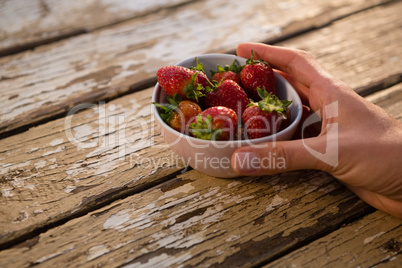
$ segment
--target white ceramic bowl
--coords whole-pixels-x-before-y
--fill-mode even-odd
[[[284,99],[293,101],[290,106],[291,114],[291,124],[285,129],[273,135],[261,138],[249,140],[213,141],[199,139],[185,135],[173,129],[162,120],[157,109],[153,104],[153,111],[158,125],[165,140],[176,153],[180,156],[193,168],[208,175],[223,178],[237,177],[238,176],[231,167],[231,156],[235,149],[245,146],[255,146],[264,147],[268,146],[265,142],[274,141],[289,140],[293,135],[301,119],[302,113],[302,103],[295,89],[282,77],[275,73],[276,77],[276,94],[279,99]],[[210,70],[216,71],[217,65],[231,65],[235,58],[240,65],[244,65],[247,59],[236,56],[227,54],[206,54],[197,56],[199,60],[203,65],[206,74],[210,79]],[[158,83],[155,86],[151,102],[166,103],[165,95]],[[189,67],[196,66],[196,57],[192,57],[175,64],[179,66]]]

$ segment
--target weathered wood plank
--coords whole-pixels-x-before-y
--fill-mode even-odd
[[[264,268],[273,267],[372,267],[402,267],[402,221],[378,211],[359,220],[341,228],[326,236],[315,241],[310,244],[295,251],[276,261],[264,266]]]
[[[343,20],[337,21],[328,27],[323,28],[291,39],[279,44],[305,50],[311,53],[329,70],[336,76],[340,78],[354,88],[359,94],[368,95],[379,88],[373,86],[381,83],[380,87],[384,88],[399,82],[402,80],[402,47],[398,44],[402,44],[402,20],[399,15],[402,5],[402,1],[397,3],[378,7],[355,15]]]
[[[63,115],[76,104],[83,102],[109,99],[134,90],[147,79],[154,79],[156,70],[162,66],[174,63],[184,58],[202,53],[227,51],[236,47],[238,43],[246,41],[261,41],[288,33],[287,26],[291,27],[293,32],[311,27],[318,23],[329,22],[337,17],[385,2],[390,0],[381,0],[305,1],[271,2],[256,0],[228,4],[225,0],[207,0],[194,2],[178,8],[157,12],[88,34],[82,35],[22,53],[0,59],[0,102],[4,105],[0,106],[0,134],[41,122],[56,115]],[[384,24],[381,33],[386,33],[383,38],[396,41],[387,43],[387,47],[397,46],[400,42],[400,33],[392,32]],[[392,8],[388,8],[388,13],[383,15],[385,20],[393,13],[397,14],[398,4]],[[396,15],[389,23],[400,23],[400,18]],[[368,51],[367,55],[380,54],[377,47],[374,51]],[[386,56],[396,52],[396,48],[390,51],[386,50]],[[297,24],[301,21],[309,21],[308,27],[303,23]],[[374,14],[369,20],[379,20]],[[350,68],[356,68],[352,60]],[[319,22],[313,19],[319,17]]]
[[[247,267],[267,261],[286,250],[335,228],[345,220],[366,210],[368,206],[328,175],[319,171],[284,173],[276,176],[232,179],[219,179],[207,176],[192,170],[167,183],[124,199],[53,229],[20,245],[0,252],[0,263],[6,266],[11,264],[21,267],[38,264],[53,266],[59,263],[67,263],[72,266],[151,267]]]
[[[163,9],[186,3],[192,0],[151,0],[138,2],[138,1],[115,0],[111,1],[105,0],[66,1],[48,0],[34,0],[28,1],[22,0],[0,1],[0,55],[4,55],[11,52],[15,52],[48,42],[79,33],[87,32],[105,26],[116,23]]]
[[[0,153],[0,244],[14,239],[19,236],[50,223],[81,213],[87,209],[141,188],[185,167],[184,163],[171,151],[163,141],[151,118],[150,96],[153,88],[150,88],[114,102],[96,106],[85,111],[32,129],[28,132],[1,140]]]
[[[374,213],[356,222],[336,230],[343,223],[367,210],[368,206],[326,173],[317,171],[305,171],[286,173],[273,176],[230,179],[219,179],[210,177],[193,170],[155,187],[118,201],[86,215],[72,220],[14,247],[0,252],[0,265],[24,267],[40,264],[51,267],[61,263],[67,263],[71,266],[145,267],[165,266],[174,267],[246,267],[268,262],[300,244],[309,244],[274,263],[272,267],[293,267],[299,265],[338,266],[355,267],[359,265],[366,267],[387,261],[394,266],[401,261],[399,256],[402,231],[401,221],[379,212]],[[384,100],[384,95],[392,95],[392,101],[386,102],[385,110],[402,101],[402,94],[396,93],[402,90],[399,85],[376,97],[370,97],[374,104]],[[333,230],[331,234],[312,242],[317,237]]]
[[[183,265],[196,266],[246,266],[264,263],[281,255],[289,249],[308,242],[324,233],[335,229],[345,221],[366,211],[368,207],[329,175],[318,171],[304,171],[280,174],[275,176],[231,179],[218,179],[207,176],[193,170],[158,186],[131,196],[52,229],[17,246],[0,252],[0,265],[24,267],[37,264],[52,266],[58,263],[68,263],[72,266],[83,265],[95,266],[99,265],[145,267],[156,265],[168,265],[175,267]],[[401,225],[394,228],[395,220],[383,214],[381,222],[374,221],[374,226],[363,233],[366,239],[375,237],[376,241],[389,241],[389,235],[399,234]],[[402,90],[401,86],[389,89],[393,101],[387,102],[386,109],[402,103],[402,94],[394,93]],[[375,258],[368,259],[364,256],[354,256],[357,262],[375,264],[381,254],[377,254]],[[385,229],[377,229],[383,220],[389,222],[392,226],[386,224],[388,234],[377,239]],[[356,234],[353,227],[346,238]],[[350,248],[341,247],[345,252],[349,253]],[[335,248],[335,244],[328,243],[329,248]],[[338,259],[342,264],[347,258]],[[397,260],[394,255],[390,260]],[[20,259],[21,254],[27,257]],[[384,98],[382,96],[373,102]],[[370,236],[366,235],[375,232]]]
[[[367,100],[374,103],[379,106],[384,108],[387,112],[393,115],[397,120],[402,121],[402,106],[400,102],[398,101],[402,99],[402,84],[400,83],[386,90],[381,91],[371,95],[367,97]]]
[[[149,130],[154,126],[151,120],[149,103],[152,88],[96,107],[72,116],[72,132],[84,145],[94,141],[93,147],[77,149],[66,136],[70,127],[65,127],[65,120],[61,119],[33,128],[29,131],[0,141],[0,196],[0,243],[4,243],[28,233],[34,229],[84,211],[106,200],[111,200],[120,193],[129,192],[147,183],[152,183],[166,175],[180,170],[184,165],[175,166],[176,157],[161,140],[157,129],[154,136]],[[155,144],[162,147],[151,147],[136,140],[140,138],[140,132],[145,140],[155,139]],[[337,66],[347,73],[349,67]],[[55,207],[54,203],[58,200],[64,200]],[[138,122],[142,122],[144,126],[141,130]],[[153,158],[156,162],[145,162]],[[354,64],[359,65],[359,57]],[[137,163],[135,170],[130,168]],[[126,124],[128,131],[124,132]]]

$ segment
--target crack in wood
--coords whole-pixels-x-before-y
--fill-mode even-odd
[[[177,176],[183,173],[182,169],[155,180],[148,180],[139,185],[133,187],[125,186],[118,188],[114,188],[98,195],[89,197],[82,200],[83,205],[77,210],[67,216],[65,216],[58,220],[41,226],[37,226],[37,228],[20,236],[18,236],[4,243],[0,244],[0,251],[9,248],[17,246],[25,241],[33,239],[41,234],[46,232],[51,229],[55,228],[62,225],[71,220],[81,217],[108,205],[118,200],[126,198],[152,188],[154,187],[158,187],[164,182],[172,180]],[[60,200],[56,200],[49,203],[53,203]],[[93,215],[98,216],[102,214],[95,214]]]

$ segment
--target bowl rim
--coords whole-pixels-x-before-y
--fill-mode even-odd
[[[294,96],[301,105],[296,107],[297,111],[296,117],[290,125],[284,129],[274,134],[267,136],[259,138],[253,139],[246,139],[224,140],[205,140],[189,136],[174,129],[164,122],[160,116],[158,109],[155,105],[152,105],[153,112],[158,122],[162,124],[164,128],[173,133],[183,138],[190,139],[191,141],[204,143],[209,144],[214,144],[221,145],[227,144],[242,145],[243,143],[247,145],[254,144],[259,144],[264,142],[273,141],[277,141],[276,137],[281,134],[291,131],[291,129],[296,128],[300,122],[302,115],[302,103],[299,95],[292,85],[284,78],[276,72],[274,71],[276,78],[280,80],[287,85],[294,94]],[[225,57],[235,59],[248,60],[237,55],[227,54],[212,53],[210,54],[203,54],[196,56],[190,57],[173,65],[180,66],[184,62],[194,60],[198,57],[201,63],[201,59],[207,57]],[[158,82],[154,86],[152,97],[152,103],[159,101],[158,98],[163,91]]]

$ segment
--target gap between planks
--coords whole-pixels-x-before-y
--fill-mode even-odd
[[[86,215],[108,205],[112,205],[113,203],[152,188],[164,187],[162,185],[169,185],[169,181],[172,181],[185,172],[189,171],[192,169],[188,167],[169,174],[164,178],[162,177],[155,181],[142,185],[120,195],[114,194],[112,198],[102,203],[99,203],[95,206],[88,208],[77,213],[73,214],[66,218],[52,223],[35,230],[34,232],[28,233],[16,239],[0,244],[0,251],[17,245],[23,242],[33,238],[54,228],[62,225],[69,221]],[[306,246],[318,239],[322,238],[343,226],[359,220],[375,212],[375,209],[367,205],[362,207],[361,211],[344,220],[338,224],[338,227],[316,235],[281,252],[259,262],[253,267],[258,267],[281,258],[293,251]],[[400,105],[402,98],[402,83],[383,91],[372,95],[366,98],[371,102],[372,102],[381,106],[384,108],[400,121],[402,120],[402,109]]]
[[[185,0],[181,1],[176,1],[176,3],[166,5],[158,6],[161,9],[151,8],[142,12],[131,12],[131,14],[127,16],[126,14],[120,15],[120,14],[115,15],[116,19],[109,21],[108,20],[96,22],[92,25],[85,20],[82,24],[77,27],[71,27],[71,25],[58,25],[62,28],[70,29],[63,32],[61,34],[55,35],[50,34],[48,37],[27,42],[23,44],[14,44],[14,46],[6,47],[0,50],[0,57],[4,57],[23,52],[29,50],[33,50],[38,47],[81,35],[98,31],[105,28],[118,25],[134,19],[142,18],[160,11],[160,9],[166,10],[171,10],[189,4],[198,0]],[[117,9],[124,9],[124,6],[119,6],[122,4],[117,2]],[[84,5],[87,3],[83,3],[83,9],[89,9],[90,7]],[[46,9],[56,8],[52,6],[53,7],[46,7]],[[52,32],[52,29],[48,29],[48,31]],[[156,5],[160,5],[160,3],[156,3]],[[106,17],[104,13],[101,15]],[[126,13],[129,7],[126,8]],[[120,11],[114,11],[118,13]],[[39,35],[38,33],[35,34]]]

